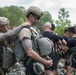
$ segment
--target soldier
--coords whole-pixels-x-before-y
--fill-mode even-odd
[[[69,61],[69,66],[68,66],[66,75],[71,75],[74,70],[75,72],[76,66],[76,40],[75,27],[69,27],[68,30],[70,39],[69,37],[69,40],[67,41],[67,45],[62,47],[62,49],[65,53],[68,52],[69,52],[69,56],[70,54],[69,58],[68,63]]]
[[[42,58],[38,53],[36,53],[32,47],[34,45],[32,44],[32,40],[31,41],[32,33],[33,33],[34,37],[36,37],[36,38],[39,37],[39,35],[38,32],[35,30],[34,26],[36,26],[40,22],[40,19],[42,15],[42,12],[41,9],[38,8],[38,7],[35,6],[32,6],[28,8],[26,14],[27,19],[26,22],[31,23],[26,26],[29,27],[29,28],[24,28],[20,31],[19,38],[22,43],[23,48],[23,47],[27,56],[32,59],[34,59],[28,64],[28,66],[26,66],[26,75],[29,75],[30,74],[30,75],[38,75],[36,73],[34,73],[34,71],[33,71],[33,63],[34,61],[37,61],[43,64],[48,67],[52,65],[52,60],[47,60]],[[30,31],[30,30],[32,30]],[[31,32],[32,31],[32,33]],[[29,29],[30,28],[30,29]]]
[[[4,58],[2,57],[3,55],[2,55],[7,50],[7,46],[9,48],[9,43],[7,42],[7,39],[10,37],[11,38],[13,37],[20,32],[19,31],[24,27],[26,26],[25,23],[15,28],[15,29],[12,30],[8,30],[8,26],[10,22],[9,21],[6,17],[0,17],[0,67],[2,67],[3,68],[3,66],[2,65],[4,62],[2,62],[3,60],[1,60],[6,58],[11,57],[9,56]],[[6,65],[8,67],[9,63],[12,63],[10,62],[12,59],[10,61],[8,60],[8,62],[9,62],[8,65]],[[6,61],[4,65],[8,63]],[[29,23],[26,23],[26,24],[29,24]],[[12,42],[12,40],[11,41]],[[12,55],[12,54],[11,55]]]
[[[12,30],[8,30],[8,26],[10,22],[9,21],[6,17],[0,17],[0,41],[2,41],[11,36],[15,36],[20,30],[28,24],[29,24],[28,21],[25,25],[25,23],[17,27]]]

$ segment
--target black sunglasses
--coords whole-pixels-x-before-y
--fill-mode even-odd
[[[41,17],[40,17],[36,15],[34,17],[39,20],[40,20]]]
[[[35,18],[39,20],[41,17],[36,15],[37,14],[32,14]]]

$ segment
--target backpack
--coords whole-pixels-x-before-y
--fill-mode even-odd
[[[52,50],[53,45],[49,38],[45,37],[41,37],[37,39],[37,44],[38,48],[37,48],[39,52],[40,55],[42,56],[46,56],[50,54]]]
[[[10,68],[14,65],[15,61],[14,55],[11,49],[10,48],[7,48],[7,50],[3,52],[3,53],[2,57],[3,55],[2,62],[2,68],[8,70],[10,69],[8,68]]]

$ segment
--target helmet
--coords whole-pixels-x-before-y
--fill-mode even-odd
[[[28,8],[26,14],[27,17],[31,11],[33,13],[40,17],[42,16],[42,12],[40,8],[39,10],[39,8],[35,6],[32,6]]]
[[[0,17],[0,26],[6,25],[7,24],[8,25],[10,23],[8,19],[5,17]]]

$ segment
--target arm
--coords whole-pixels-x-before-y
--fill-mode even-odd
[[[28,22],[26,22],[17,27],[12,30],[10,31],[12,32],[8,32],[8,36],[13,36],[17,34],[21,31],[21,29],[28,25],[30,25],[30,23]]]
[[[27,55],[28,56],[34,60],[42,63],[47,66],[51,66],[52,64],[52,60],[48,60],[44,59],[32,49],[32,43],[30,39],[26,38],[25,37],[22,41],[22,44]]]
[[[62,51],[66,53],[69,49],[65,44],[62,48]]]
[[[6,38],[8,34],[6,33],[0,33],[0,41],[5,41]]]
[[[5,33],[0,34],[0,41],[5,41],[5,39],[7,39],[9,37],[14,36],[19,33],[21,29],[25,27],[26,25],[30,25],[30,23],[26,22],[17,27],[12,30],[9,31]]]

